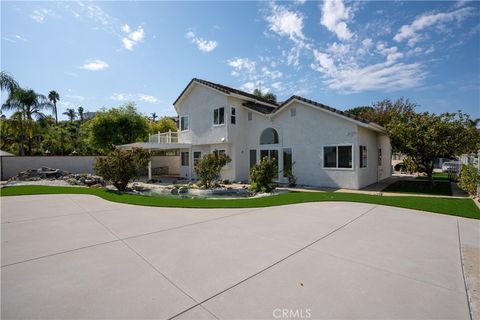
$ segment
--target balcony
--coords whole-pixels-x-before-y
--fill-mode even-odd
[[[153,134],[149,134],[149,138],[148,142],[150,143],[167,144],[177,144],[178,142],[178,132],[173,132],[169,131],[169,132]]]

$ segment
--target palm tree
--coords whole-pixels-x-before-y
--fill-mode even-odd
[[[60,101],[60,98],[59,93],[53,90],[49,92],[48,97],[49,101],[53,104],[53,111],[55,115],[55,123],[58,124],[58,119],[57,108],[56,104],[59,99]]]
[[[158,117],[155,112],[151,114],[152,121],[155,122],[157,117]]]
[[[69,108],[62,114],[65,115],[69,118],[70,122],[73,122],[75,119],[77,115],[77,114],[75,110],[71,108]]]
[[[11,94],[17,87],[18,89],[18,83],[7,73],[3,71],[1,72],[0,73],[0,87],[1,91],[6,90]]]
[[[3,110],[21,112],[22,116],[22,123],[21,125],[28,138],[29,149],[28,150],[30,156],[32,149],[34,125],[33,117],[39,117],[43,115],[42,111],[45,109],[51,109],[52,106],[44,95],[38,94],[33,90],[29,89],[23,89],[17,86],[10,94],[8,98],[1,108]],[[26,121],[27,125],[23,126],[23,121]],[[20,151],[21,155],[23,155],[23,147]],[[22,139],[25,134],[22,134],[21,140]]]
[[[78,113],[80,121],[81,122],[83,122],[84,118],[84,108],[80,106],[79,108],[78,106]]]

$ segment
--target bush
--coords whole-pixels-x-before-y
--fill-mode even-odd
[[[467,192],[471,195],[476,195],[477,193],[477,186],[480,180],[480,176],[479,175],[476,167],[470,164],[466,165],[463,165],[460,172],[459,176],[459,180],[458,184],[461,189]]]
[[[285,172],[288,180],[288,186],[291,187],[295,187],[296,185],[296,180],[297,180],[295,176],[293,175],[292,170],[289,170]]]
[[[221,169],[228,163],[231,162],[231,158],[228,155],[215,153],[210,153],[212,154],[207,154],[201,159],[196,162],[194,166],[194,170],[200,183],[198,183],[206,188],[210,188],[215,184],[213,184],[219,177]]]
[[[120,191],[125,191],[128,183],[139,176],[141,170],[147,166],[151,156],[148,151],[139,148],[135,148],[132,150],[125,150],[115,149],[105,157],[97,158],[94,167],[96,173],[101,176],[104,180],[109,181]]]
[[[249,190],[256,192],[270,192],[274,187],[273,179],[278,175],[278,169],[275,158],[269,159],[268,157],[264,157],[259,164],[252,167],[250,171],[250,185]]]

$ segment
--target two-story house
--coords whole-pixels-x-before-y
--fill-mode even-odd
[[[204,155],[213,152],[226,153],[232,160],[221,172],[221,178],[236,181],[248,181],[250,168],[264,157],[275,158],[278,164],[278,182],[287,182],[286,171],[291,170],[298,184],[325,187],[358,189],[391,176],[391,150],[390,141],[383,127],[316,102],[297,96],[293,96],[281,103],[272,102],[230,87],[195,78],[187,86],[173,104],[180,120],[178,134],[163,134],[151,136],[149,143],[130,144],[123,147],[138,146],[153,150],[178,149],[180,156],[180,176],[194,180],[195,176],[193,164]]]

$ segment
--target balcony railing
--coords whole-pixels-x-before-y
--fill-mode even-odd
[[[151,134],[149,136],[149,141],[150,143],[169,144],[174,143],[178,143],[178,132],[174,132],[170,131],[168,132],[163,133]]]

